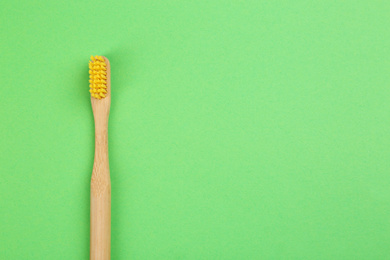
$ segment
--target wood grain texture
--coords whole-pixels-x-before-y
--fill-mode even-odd
[[[110,259],[111,229],[111,187],[109,167],[108,146],[108,121],[110,109],[111,93],[111,81],[110,64],[107,58],[103,57],[107,65],[107,93],[106,97],[100,100],[91,97],[91,102],[94,116],[95,126],[95,153],[93,169],[91,180],[91,185],[90,240],[90,260],[105,260]]]

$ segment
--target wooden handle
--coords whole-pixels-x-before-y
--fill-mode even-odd
[[[90,260],[110,260],[111,228],[111,187],[109,167],[108,148],[108,121],[110,106],[111,95],[110,74],[110,66],[108,60],[104,56],[107,66],[107,88],[108,92],[106,97],[100,100],[93,98],[91,100],[94,115],[95,127],[95,154],[94,163],[91,181],[90,236]]]
[[[95,150],[95,159],[92,177],[91,180],[91,199],[90,240],[90,260],[106,260],[110,259],[111,212],[111,187],[109,171],[108,156],[108,151],[107,132],[103,133],[96,133]]]
[[[110,210],[111,198],[109,189],[100,197],[96,197],[91,194],[91,230],[90,253],[90,260],[106,260],[110,259],[110,223],[111,217]]]

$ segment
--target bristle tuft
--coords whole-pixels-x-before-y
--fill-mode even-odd
[[[107,64],[105,62],[104,58],[101,56],[91,56],[91,60],[89,63],[89,78],[90,88],[89,92],[90,92],[92,97],[97,99],[101,99],[106,97],[107,93],[107,81],[106,83],[107,77],[106,68]]]

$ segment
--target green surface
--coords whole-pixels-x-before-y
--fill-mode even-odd
[[[307,1],[301,0],[279,1],[28,1],[2,0],[0,4],[0,123],[0,259],[89,259],[89,185],[94,153],[94,128],[88,90],[88,59],[91,54],[108,56],[112,67],[112,99],[109,135],[112,188],[112,259],[390,259],[390,245],[390,1]]]

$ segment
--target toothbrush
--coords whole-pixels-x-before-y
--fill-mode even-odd
[[[108,58],[101,56],[91,56],[91,60],[89,63],[89,77],[92,109],[93,111],[95,126],[95,153],[93,169],[91,180],[90,221],[90,260],[106,260],[110,258],[111,213],[111,186],[109,169],[108,146],[108,122],[110,107],[111,96],[110,83],[110,64]]]

